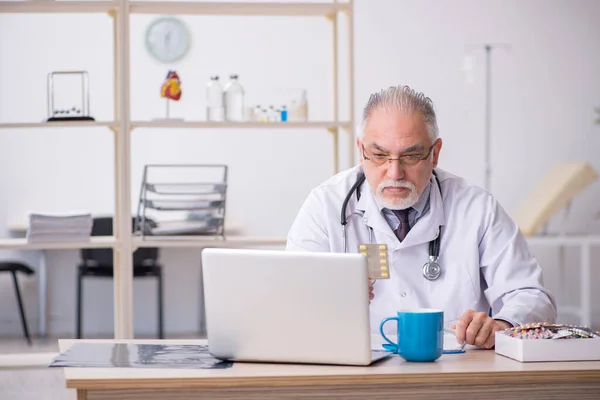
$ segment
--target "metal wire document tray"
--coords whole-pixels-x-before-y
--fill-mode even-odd
[[[199,235],[220,236],[224,238],[225,233],[224,226],[226,204],[227,178],[228,169],[226,165],[198,164],[178,165],[146,165],[144,169],[135,224],[135,233],[142,236],[171,235]]]

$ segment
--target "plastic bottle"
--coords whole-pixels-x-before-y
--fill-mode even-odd
[[[307,121],[308,117],[308,107],[306,94],[306,90],[302,90],[298,93],[300,94],[299,98],[293,100],[289,110],[289,121],[299,121],[303,122]]]
[[[288,113],[287,109],[285,105],[283,105],[281,106],[280,117],[280,121],[283,122],[287,122],[288,118]]]
[[[276,110],[275,109],[273,105],[270,105],[268,111],[268,121],[271,122],[276,122],[277,120]]]
[[[260,105],[256,105],[254,108],[253,112],[253,116],[252,120],[254,121],[261,122],[262,120],[262,108]]]
[[[206,118],[207,121],[224,121],[225,112],[223,102],[223,89],[219,80],[219,76],[212,76],[209,81],[207,85],[206,91],[207,95]]]
[[[238,79],[238,75],[231,75],[230,80],[224,88],[224,92],[225,116],[227,121],[233,121],[237,122],[244,121],[244,90]]]
[[[260,121],[263,122],[268,122],[268,113],[267,109],[263,108],[262,107],[261,112]]]

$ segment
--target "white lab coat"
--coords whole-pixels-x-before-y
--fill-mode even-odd
[[[347,228],[348,252],[357,252],[359,243],[370,243],[368,226],[372,228],[372,243],[387,243],[390,260],[390,279],[376,281],[374,288],[374,298],[370,306],[372,333],[378,332],[380,320],[395,315],[398,310],[416,307],[443,309],[445,323],[457,320],[466,310],[489,312],[491,306],[494,318],[506,320],[514,325],[539,321],[556,322],[556,305],[553,296],[543,286],[541,269],[516,224],[489,193],[441,169],[436,169],[441,186],[442,196],[432,176],[429,211],[418,220],[401,244],[381,213],[367,181],[362,185],[360,200],[353,194],[347,208],[347,215],[351,214]],[[299,212],[288,234],[286,250],[307,251],[343,252],[343,237],[340,219],[343,200],[356,180],[361,167],[357,166],[338,174],[311,191]],[[429,242],[435,238],[441,225],[442,236],[439,262],[443,273],[437,281],[426,280],[422,273],[422,267],[429,257]],[[386,333],[395,333],[394,324],[386,324]]]

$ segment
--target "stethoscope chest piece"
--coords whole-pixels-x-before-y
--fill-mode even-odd
[[[441,275],[441,268],[437,261],[439,257],[430,256],[430,261],[424,264],[423,269],[423,274],[426,279],[432,281],[437,280]]]

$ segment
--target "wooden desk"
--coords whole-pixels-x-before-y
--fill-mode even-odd
[[[105,400],[162,399],[175,400],[220,399],[340,399],[452,398],[469,399],[493,398],[600,399],[600,362],[544,363],[520,363],[496,354],[490,350],[470,350],[465,354],[445,355],[433,363],[406,363],[398,355],[367,367],[296,365],[237,363],[231,368],[191,370],[177,369],[122,369],[64,368],[67,387],[77,389],[78,400]],[[110,340],[84,340],[89,342],[205,344],[204,340],[171,340],[155,341],[133,340],[116,341]],[[65,350],[76,340],[59,340],[61,352]]]

